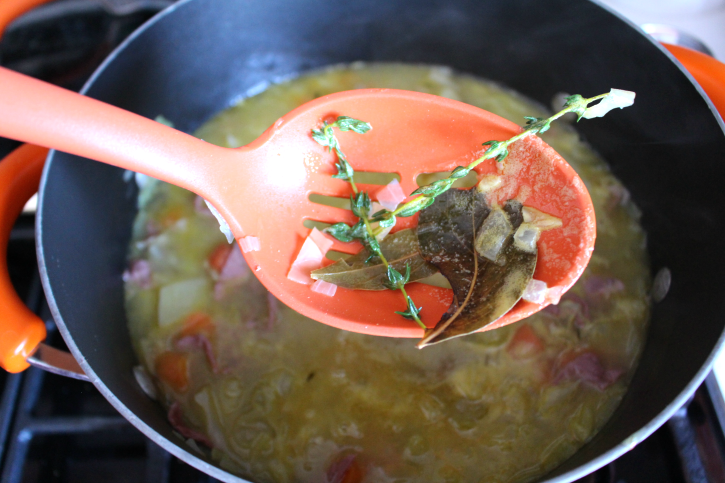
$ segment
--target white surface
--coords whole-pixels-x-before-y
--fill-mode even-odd
[[[700,40],[712,51],[717,59],[725,61],[725,0],[598,0],[603,4],[608,6],[638,25],[649,23],[663,24],[672,26]]]

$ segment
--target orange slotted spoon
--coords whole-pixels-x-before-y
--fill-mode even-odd
[[[399,291],[368,292],[339,289],[333,298],[312,291],[309,286],[290,281],[286,276],[309,230],[302,225],[306,219],[329,223],[356,221],[350,211],[310,202],[309,194],[349,197],[350,183],[333,178],[335,157],[311,138],[311,129],[319,127],[323,120],[343,115],[370,122],[374,129],[363,135],[347,132],[337,134],[343,148],[355,170],[399,173],[403,190],[408,194],[417,188],[416,177],[422,173],[446,171],[471,162],[483,153],[482,143],[489,140],[507,140],[521,129],[507,120],[467,104],[431,95],[399,90],[371,89],[343,92],[316,99],[287,114],[250,145],[235,149],[218,147],[138,115],[4,69],[0,67],[0,136],[48,147],[146,174],[191,190],[212,203],[228,223],[236,239],[251,235],[258,239],[262,249],[244,254],[249,266],[266,287],[287,306],[311,318],[342,329],[369,334],[402,337],[420,337],[423,329],[393,312],[406,309]],[[503,182],[500,195],[503,199],[527,193],[525,204],[562,219],[563,228],[541,233],[539,259],[534,278],[545,281],[554,295],[563,293],[579,278],[591,256],[595,237],[594,209],[582,180],[560,156],[534,136],[519,141],[518,159],[526,160],[502,171]],[[424,307],[420,317],[429,328],[435,325],[451,303],[452,291],[422,284],[412,284],[405,287],[417,305]],[[546,306],[521,301],[507,314],[486,329],[494,328],[522,319]],[[498,172],[494,160],[488,160],[474,169],[480,174]],[[336,242],[332,249],[348,253],[356,253],[361,245]],[[416,225],[417,216],[399,220],[397,229]],[[357,184],[359,189],[369,191],[373,199],[377,186]]]

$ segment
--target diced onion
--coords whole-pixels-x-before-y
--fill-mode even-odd
[[[190,313],[195,309],[204,305],[211,297],[211,287],[208,280],[202,277],[179,281],[162,287],[159,292],[158,313],[158,318],[159,326],[164,327],[174,323]]]
[[[394,179],[377,193],[377,201],[381,206],[389,211],[394,211],[403,200],[405,200],[406,196],[401,187],[397,179]]]
[[[259,239],[253,236],[245,236],[247,237],[240,238],[239,242],[242,252],[247,253],[253,251],[260,251],[260,244]]]
[[[597,104],[586,109],[582,116],[587,119],[590,119],[596,117],[602,117],[614,108],[623,108],[633,105],[635,98],[635,92],[617,89],[611,89],[609,93]]]
[[[491,192],[497,188],[502,184],[502,177],[498,175],[491,174],[483,176],[477,185],[477,190],[483,194],[487,194]]]
[[[311,287],[312,291],[331,297],[335,295],[337,287],[337,285],[321,280],[316,280]]]
[[[534,303],[541,304],[546,300],[546,295],[548,287],[546,283],[542,281],[534,279],[531,279],[528,284],[523,293],[522,298],[527,301]]]
[[[332,246],[335,243],[331,240],[320,231],[316,228],[313,228],[309,236],[319,248],[324,256]]]
[[[561,219],[528,206],[524,206],[522,209],[523,219],[525,223],[529,223],[544,231],[561,227],[563,224]]]
[[[288,279],[298,283],[309,285],[313,281],[310,276],[310,272],[321,267],[324,255],[312,238],[308,236],[303,244],[297,257],[293,263],[288,274]]]
[[[522,223],[514,234],[514,243],[517,248],[529,252],[534,252],[541,233],[540,229],[532,224],[526,223]]]
[[[143,366],[138,365],[133,367],[133,372],[135,379],[139,386],[146,395],[153,400],[157,400],[157,395],[156,388],[149,374]]]
[[[513,229],[508,217],[502,209],[495,207],[484,221],[474,242],[475,250],[482,256],[496,263],[505,243]]]
[[[220,231],[224,234],[226,238],[228,243],[233,243],[234,239],[231,229],[220,213],[214,207],[211,203],[206,200],[204,200],[207,206],[212,213],[215,217],[220,225]]]

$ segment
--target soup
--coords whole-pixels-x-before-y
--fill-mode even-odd
[[[125,280],[129,327],[142,368],[138,372],[148,389],[168,411],[170,422],[193,451],[208,453],[224,469],[255,482],[526,482],[543,475],[573,454],[607,421],[626,391],[644,342],[648,316],[649,269],[637,210],[605,164],[567,124],[556,124],[542,137],[576,169],[588,187],[596,210],[598,236],[591,262],[578,283],[554,306],[510,326],[417,350],[413,340],[376,337],[341,331],[310,320],[283,306],[260,285],[235,244],[229,246],[203,201],[184,189],[147,179],[141,188]],[[544,108],[492,83],[437,67],[390,64],[357,64],[320,71],[271,86],[211,119],[195,133],[206,141],[233,148],[252,141],[280,116],[315,97],[352,88],[383,87],[422,91],[462,100],[521,124],[524,116],[546,117]]]

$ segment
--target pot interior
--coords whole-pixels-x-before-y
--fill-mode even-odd
[[[725,191],[719,186],[725,149],[722,125],[689,79],[660,48],[614,15],[595,4],[578,0],[530,1],[419,0],[338,2],[269,0],[261,3],[213,0],[187,0],[175,5],[129,39],[105,64],[85,89],[88,95],[151,118],[161,114],[175,122],[178,129],[191,133],[213,114],[274,80],[326,65],[356,61],[397,61],[446,65],[458,70],[498,81],[546,105],[558,91],[593,95],[615,87],[638,92],[635,106],[594,122],[579,124],[580,133],[607,159],[642,211],[653,271],[666,266],[672,271],[672,287],[665,300],[654,306],[648,342],[629,391],[610,421],[595,438],[549,476],[552,482],[578,478],[627,450],[661,425],[704,377],[707,364],[723,332],[724,259],[717,239],[724,234]],[[122,170],[62,153],[54,153],[45,169],[38,222],[38,246],[46,293],[55,317],[70,347],[113,405],[158,444],[219,479],[238,481],[227,473],[187,452],[187,447],[172,432],[162,408],[141,393],[130,370],[136,363],[126,326],[121,275],[125,267],[131,223],[136,213],[136,187],[124,181]]]

